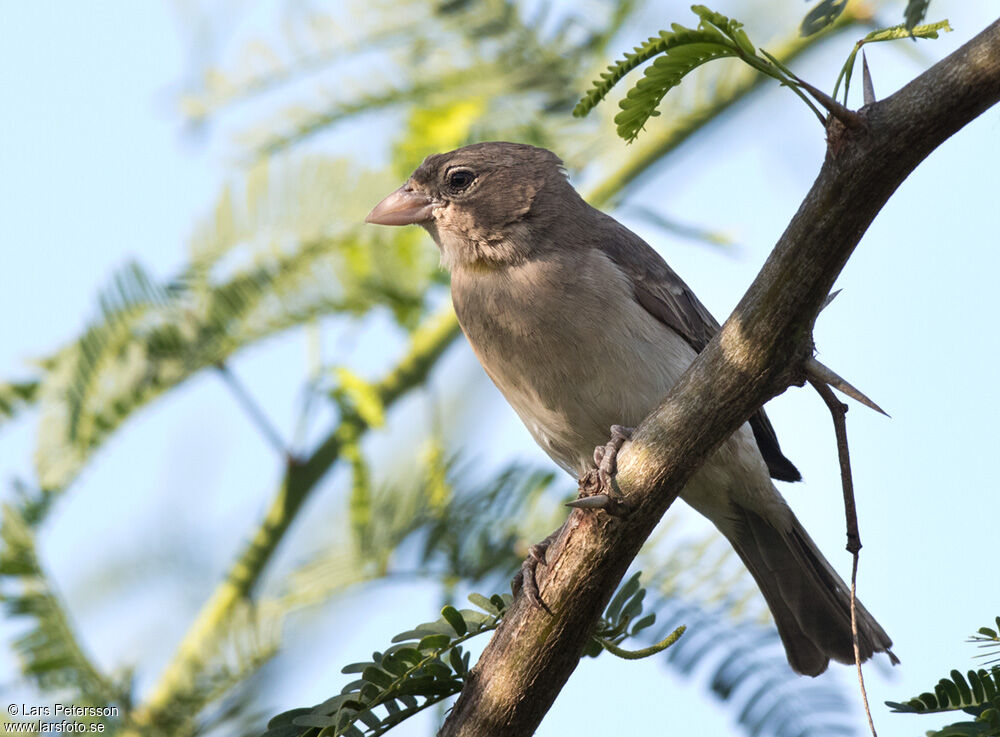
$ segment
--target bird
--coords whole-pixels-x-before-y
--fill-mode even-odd
[[[370,224],[423,226],[439,247],[443,267],[450,271],[451,297],[461,328],[483,368],[539,445],[562,468],[576,477],[591,477],[614,424],[611,452],[624,440],[622,427],[636,426],[655,409],[720,326],[692,291],[651,246],[614,218],[589,205],[576,191],[559,156],[546,149],[525,144],[495,141],[471,144],[453,151],[429,155],[402,186],[379,202],[365,220]],[[731,436],[688,481],[679,498],[707,518],[727,538],[755,580],[771,612],[792,670],[813,677],[825,671],[830,661],[854,663],[849,593],[846,585],[809,536],[771,480],[798,481],[801,473],[782,453],[774,430],[762,408]],[[896,664],[890,637],[859,601],[856,608],[860,660],[885,651]]]

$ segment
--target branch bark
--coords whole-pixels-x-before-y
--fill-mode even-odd
[[[524,736],[532,734],[575,668],[595,622],[641,546],[689,478],[707,457],[763,403],[804,379],[802,365],[812,355],[812,324],[839,273],[878,212],[905,178],[937,146],[1000,99],[1000,20],[889,98],[858,111],[865,125],[849,130],[834,119],[828,125],[828,152],[816,181],[762,269],[724,326],[673,388],[661,406],[641,424],[618,458],[618,480],[629,513],[613,517],[603,512],[574,510],[548,555],[554,564],[540,568],[540,589],[551,615],[519,598],[485,650],[441,731],[440,737]]]

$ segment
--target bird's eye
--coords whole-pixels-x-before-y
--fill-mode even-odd
[[[447,183],[450,189],[457,192],[463,191],[469,187],[475,179],[475,174],[469,169],[460,168],[450,171],[447,176]]]

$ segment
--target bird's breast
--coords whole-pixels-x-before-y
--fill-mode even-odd
[[[542,448],[559,464],[575,475],[586,470],[595,446],[606,442],[611,424],[635,425],[653,410],[696,354],[682,338],[654,318],[636,300],[629,280],[602,252],[593,249],[578,252],[562,251],[513,265],[491,268],[459,268],[452,274],[452,295],[460,323],[482,365]]]

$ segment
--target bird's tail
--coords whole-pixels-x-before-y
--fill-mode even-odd
[[[727,537],[755,579],[771,611],[791,667],[799,673],[815,676],[825,671],[831,658],[842,663],[854,663],[849,589],[817,548],[794,515],[790,529],[779,530],[753,511],[741,507],[738,511],[738,524]],[[900,662],[889,649],[893,642],[870,613],[858,601],[856,614],[860,657],[863,662],[878,652],[887,652],[894,664]]]

